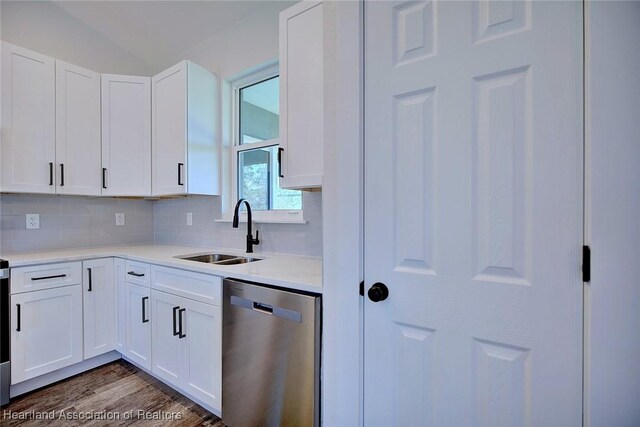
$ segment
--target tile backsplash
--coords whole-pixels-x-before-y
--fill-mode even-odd
[[[81,197],[48,195],[17,195],[1,194],[0,199],[0,253],[25,252],[111,245],[153,242],[154,237],[153,216],[153,201],[143,200]],[[26,214],[40,214],[40,228],[27,230],[25,226]],[[125,226],[116,226],[115,213],[125,213]]]
[[[233,229],[230,222],[215,222],[222,217],[220,197],[200,196],[161,200],[149,200],[79,197],[70,196],[1,194],[0,199],[0,253],[25,252],[123,244],[157,243],[215,247],[245,250],[246,224],[241,224],[238,229]],[[260,244],[254,247],[255,252],[272,252],[316,256],[322,256],[322,192],[303,193],[305,224],[254,224],[254,228],[260,230]],[[40,214],[40,229],[26,230],[26,214]],[[115,213],[125,213],[125,226],[116,226]],[[187,212],[192,212],[192,226],[187,225]]]
[[[200,246],[212,246],[245,250],[246,224],[241,223],[237,229],[233,229],[230,222],[215,222],[222,217],[221,199],[217,197],[194,196],[185,198],[162,200],[156,202],[154,210],[154,241],[158,243]],[[259,230],[260,244],[254,247],[254,252],[271,252],[315,256],[322,256],[322,192],[303,192],[303,203],[305,224],[290,224],[256,223],[253,228]],[[187,212],[192,212],[192,226],[187,226]]]

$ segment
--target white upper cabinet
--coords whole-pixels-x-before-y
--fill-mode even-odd
[[[220,149],[217,132],[217,77],[202,67],[187,61],[183,61],[152,78],[152,125],[153,183],[152,188],[154,196],[189,194],[219,195],[219,167]]]
[[[151,79],[147,77],[102,74],[102,169],[101,173],[102,187],[102,195],[113,196],[151,196],[151,190],[151,88]]]
[[[56,160],[57,165],[56,193],[61,194],[86,195],[101,195],[101,149],[100,126],[100,74],[56,59],[56,93],[55,97],[56,109]]]
[[[2,43],[1,86],[2,119],[0,191],[6,192],[55,193],[55,178],[54,173],[55,161],[55,60],[51,58],[4,42]]]
[[[280,132],[281,168],[280,187],[291,189],[317,188],[322,186],[323,164],[323,125],[323,6],[322,2],[305,2],[297,4],[281,12],[279,20],[280,86]]]

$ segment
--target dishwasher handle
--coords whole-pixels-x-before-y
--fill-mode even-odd
[[[257,301],[255,301],[240,297],[231,295],[230,300],[231,305],[251,310],[258,313],[276,317],[298,323],[302,323],[302,314],[297,311],[271,305]]]
[[[254,301],[253,304],[253,310],[256,311],[264,313],[264,314],[273,315],[273,307],[269,305],[262,303]]]

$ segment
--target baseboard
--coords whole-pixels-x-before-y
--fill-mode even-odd
[[[10,389],[10,397],[13,398],[56,382],[76,375],[89,370],[117,360],[122,358],[120,353],[115,350],[55,371],[11,386]]]

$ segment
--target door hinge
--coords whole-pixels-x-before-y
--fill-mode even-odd
[[[591,276],[591,253],[590,246],[583,246],[582,257],[583,261],[582,262],[582,268],[583,282],[590,282]]]
[[[359,292],[361,296],[364,296],[364,281],[361,281],[359,287]]]

